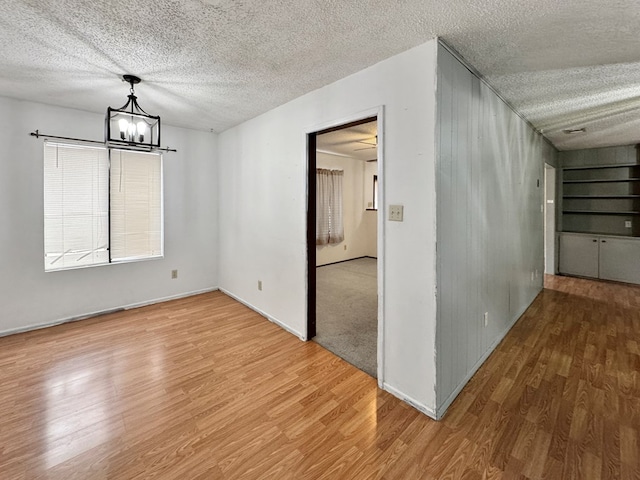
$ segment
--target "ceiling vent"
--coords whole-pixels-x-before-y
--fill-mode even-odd
[[[578,128],[564,129],[563,132],[564,133],[568,135],[579,134],[587,132],[585,131],[587,130],[583,127],[584,128]]]

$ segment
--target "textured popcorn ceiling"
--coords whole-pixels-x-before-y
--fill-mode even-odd
[[[492,85],[559,148],[568,149],[640,142],[640,5],[636,0],[542,0],[536,1],[402,0],[160,0],[156,1],[0,0],[0,95],[99,112],[125,103],[128,85],[118,82],[123,72],[142,76],[143,82],[136,90],[142,107],[170,124],[220,131],[439,35],[459,51]],[[561,130],[585,126],[586,134],[567,136]]]
[[[370,122],[346,128],[323,134],[317,136],[316,145],[317,151],[333,155],[352,158],[363,161],[368,161],[377,159],[377,121]]]

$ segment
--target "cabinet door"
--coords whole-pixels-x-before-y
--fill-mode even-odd
[[[636,239],[608,238],[601,238],[599,252],[599,268],[600,278],[631,283],[640,283],[640,240]]]
[[[560,235],[559,258],[559,272],[565,274],[597,278],[599,273],[598,250],[599,246],[598,237],[585,235],[577,235],[564,233]]]

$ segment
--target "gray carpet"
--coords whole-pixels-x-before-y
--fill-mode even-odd
[[[317,333],[314,340],[322,346],[373,377],[377,377],[377,260],[372,258],[363,258],[325,266],[317,267],[317,301],[316,305],[317,319]]]

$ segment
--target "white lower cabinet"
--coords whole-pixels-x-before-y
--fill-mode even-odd
[[[559,272],[566,274],[597,278],[599,271],[598,259],[599,241],[598,237],[588,235],[564,233],[560,234],[559,257]]]
[[[631,283],[640,283],[640,240],[608,237],[601,237],[599,245],[599,278]]]
[[[561,233],[559,245],[559,272],[564,274],[612,280],[640,284],[640,238],[631,238],[570,233]]]

